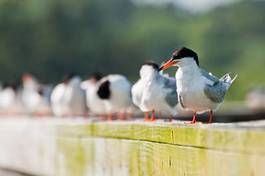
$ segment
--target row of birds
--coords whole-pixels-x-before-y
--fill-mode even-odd
[[[115,117],[123,119],[130,118],[139,110],[145,113],[145,121],[154,121],[157,115],[165,117],[174,117],[185,111],[193,111],[193,117],[191,123],[196,123],[196,115],[199,113],[209,112],[209,123],[212,123],[213,111],[216,110],[223,101],[226,93],[236,78],[236,76],[232,79],[230,75],[226,74],[219,79],[210,73],[200,68],[198,56],[193,50],[184,47],[176,50],[173,54],[171,58],[160,67],[155,62],[146,62],[140,69],[140,79],[133,85],[124,75],[113,74],[103,77],[99,74],[93,74],[88,80],[82,81],[81,78],[73,74],[67,75],[62,82],[53,88],[41,86],[31,75],[27,75],[23,76],[23,89],[16,94],[14,87],[4,86],[0,92],[0,108],[15,107],[14,105],[18,97],[22,103],[24,109],[31,113],[36,111],[36,109],[41,107],[45,108],[50,107],[55,116],[80,116],[84,115],[88,112],[92,115],[111,120]],[[175,78],[164,74],[163,71],[173,66],[178,67]]]

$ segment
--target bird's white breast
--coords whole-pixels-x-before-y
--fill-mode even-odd
[[[98,86],[97,84],[90,84],[88,88],[86,93],[87,99],[87,105],[91,112],[95,113],[96,114],[104,114],[106,113],[104,101],[99,98],[97,94]]]
[[[131,84],[128,79],[124,76],[120,75],[110,75],[105,78],[102,79],[102,83],[103,82],[107,79],[110,83],[110,87],[111,95],[110,99],[104,101],[105,103],[106,110],[111,113],[115,113],[125,111],[133,104],[131,98]]]
[[[198,113],[207,111],[213,109],[215,109],[217,105],[209,100],[204,94],[205,80],[202,76],[200,72],[194,69],[184,70],[183,72],[183,69],[179,69],[176,74],[177,86],[177,92],[178,94],[181,98],[182,103],[185,109],[191,110]]]
[[[159,82],[155,79],[152,80],[147,80],[143,81],[143,93],[140,105],[140,109],[144,112],[155,110],[158,112],[163,112],[171,114],[176,114],[176,112],[175,108],[173,108],[167,103],[165,98],[169,90],[162,86],[165,86]]]

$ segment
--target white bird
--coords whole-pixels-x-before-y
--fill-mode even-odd
[[[55,115],[58,116],[68,116],[85,115],[86,111],[85,94],[84,90],[82,89],[81,88],[81,81],[80,77],[73,75],[75,74],[70,74],[64,79],[63,83],[58,84],[54,89],[51,95],[51,99],[52,109]]]
[[[42,110],[50,108],[49,107],[49,99],[45,94],[44,96],[45,91],[43,86],[39,84],[37,80],[31,75],[30,74],[26,74],[22,76],[23,88],[21,94],[21,98],[23,106],[28,113],[36,113]]]
[[[120,118],[125,118],[125,115],[129,115],[130,114],[132,109],[133,109],[133,105],[131,97],[131,84],[125,76],[114,74],[113,75],[109,75],[101,79],[97,92],[98,95],[101,100],[103,100],[106,108],[106,110],[109,116],[109,120],[113,119],[112,118],[112,115],[117,113],[122,117]]]
[[[151,121],[155,120],[155,112],[164,112],[171,116],[176,116],[178,113],[177,107],[178,103],[176,89],[176,82],[175,78],[170,78],[163,75],[159,72],[159,66],[152,62],[148,62],[141,67],[140,72],[140,79],[136,82],[132,88],[132,95],[133,103],[141,109],[141,111],[145,112],[145,120],[149,122],[149,113],[152,112]]]
[[[173,53],[172,58],[161,67],[160,70],[165,70],[172,66],[180,67],[176,73],[177,88],[178,98],[181,105],[184,109],[191,110],[194,114],[191,123],[196,123],[196,114],[199,113],[209,112],[209,123],[212,123],[213,111],[218,109],[219,105],[223,102],[226,93],[236,78],[236,76],[232,79],[229,74],[225,74],[222,78],[219,79],[211,74],[207,72],[199,67],[199,62],[198,57],[196,53],[190,49],[183,47]]]
[[[17,107],[18,103],[17,88],[18,87],[14,84],[4,84],[1,91],[0,92],[0,107],[1,111],[6,112],[12,111],[16,109],[13,108]]]
[[[102,117],[105,115],[106,115],[106,110],[104,101],[101,99],[97,93],[99,86],[101,78],[102,78],[100,74],[94,74],[90,76],[90,78],[82,83],[82,87],[86,92],[86,100],[87,106],[91,114],[96,115]]]
[[[257,111],[264,111],[265,109],[265,87],[263,86],[259,86],[261,87],[258,87],[248,92],[246,98],[246,103],[248,107],[252,110]]]
[[[67,114],[69,110],[68,109],[67,101],[65,99],[65,94],[66,88],[67,86],[63,83],[61,83],[54,87],[54,88],[51,95],[51,104],[52,110],[55,116],[63,116]]]

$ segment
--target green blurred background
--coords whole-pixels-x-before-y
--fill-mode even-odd
[[[120,73],[126,75],[133,81],[137,79],[140,65],[146,60],[152,59],[160,63],[170,56],[173,50],[181,46],[186,46],[194,49],[199,55],[202,67],[219,76],[227,72],[237,73],[239,77],[229,93],[227,98],[231,100],[239,100],[243,99],[247,90],[254,86],[265,83],[265,1],[238,1],[206,10],[189,9],[171,1],[159,3],[125,0],[0,0],[0,81],[17,80],[23,72],[30,72],[44,83],[54,83],[60,80],[65,72],[74,71],[78,73],[84,78],[91,73],[96,71],[105,73]],[[171,69],[172,77],[174,69]]]

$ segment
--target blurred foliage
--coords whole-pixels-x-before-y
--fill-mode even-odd
[[[160,63],[170,56],[173,50],[184,45],[192,48],[198,52],[203,67],[220,76],[226,72],[231,72],[239,74],[238,79],[229,94],[229,99],[242,99],[246,91],[253,86],[264,83],[265,53],[265,2],[257,2],[245,1],[228,6],[218,8],[203,14],[192,14],[169,4],[163,6],[137,5],[128,0],[76,0],[1,0],[0,7],[0,80],[4,81],[18,79],[23,72],[31,72],[39,79],[45,82],[54,82],[59,81],[65,72],[75,71],[84,77],[95,71],[105,73],[119,73],[124,74],[133,80],[137,79],[140,65],[146,60],[154,60]]]

